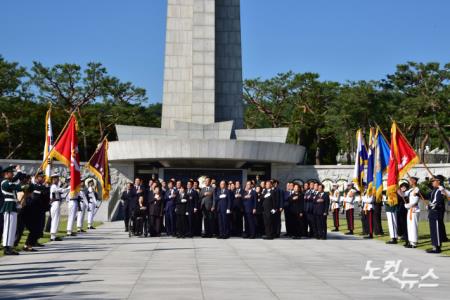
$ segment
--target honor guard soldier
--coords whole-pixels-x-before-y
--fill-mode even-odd
[[[347,187],[347,193],[344,199],[344,201],[345,205],[344,205],[346,216],[348,231],[345,235],[353,235],[354,225],[354,206],[356,194],[356,190],[353,187],[353,183],[350,182]]]
[[[430,229],[431,241],[434,249],[428,249],[427,252],[430,253],[440,253],[441,251],[442,240],[444,236],[443,227],[444,225],[441,218],[442,212],[445,208],[444,196],[442,192],[439,188],[443,184],[443,180],[442,176],[437,175],[432,180],[432,184],[433,190],[430,196],[428,207],[428,216]]]
[[[385,201],[385,207],[386,215],[388,223],[388,228],[391,240],[386,242],[388,244],[397,244],[398,240],[397,221],[397,214],[398,206],[397,204],[393,205],[389,205],[389,204],[386,196]]]
[[[226,189],[226,183],[223,179],[219,185],[219,189],[217,190],[217,194],[214,200],[214,204],[211,211],[216,211],[218,217],[219,229],[219,237],[217,238],[225,239],[229,238],[230,234],[230,230],[229,226],[228,217],[231,213],[232,198],[228,189]]]
[[[67,226],[66,230],[67,232],[67,236],[76,236],[76,233],[72,232],[73,226],[74,223],[77,215],[78,209],[78,204],[79,192],[73,195],[70,195],[70,193],[67,193],[66,198],[68,206],[68,213]],[[67,178],[68,181],[71,178]]]
[[[405,243],[406,246],[408,244],[407,217],[407,210],[405,207],[407,200],[404,194],[410,188],[409,183],[405,182],[400,185],[400,191],[397,195],[398,199],[397,220],[397,231],[398,235]]]
[[[4,255],[19,255],[13,248],[16,236],[17,222],[17,192],[22,191],[27,189],[27,186],[21,185],[15,182],[23,175],[20,170],[19,166],[11,166],[4,169],[3,172],[4,179],[1,183],[1,189],[4,201],[3,205],[0,210],[0,213],[3,214],[4,222],[3,232],[2,237],[2,244],[4,248]],[[14,170],[18,173],[14,176]]]
[[[420,191],[417,185],[418,181],[418,177],[410,177],[409,180],[410,185],[410,189],[404,193],[408,200],[405,204],[405,208],[408,210],[407,217],[408,242],[405,246],[407,248],[416,248],[418,240],[418,226],[420,210],[419,205],[420,195]]]
[[[61,176],[57,173],[51,174],[52,183],[50,189],[50,203],[51,207],[50,210],[51,220],[50,237],[51,241],[59,241],[63,240],[59,237],[57,237],[58,229],[59,225],[60,217],[61,202],[64,194],[68,193],[71,187],[65,188],[60,187],[59,177]]]
[[[372,239],[373,237],[373,207],[374,197],[373,195],[369,195],[367,189],[366,191],[366,195],[362,195],[362,212],[365,216],[364,221],[365,233],[368,235],[363,238]]]
[[[87,186],[87,190],[88,210],[88,216],[87,220],[88,224],[88,229],[95,229],[93,226],[94,222],[94,218],[98,208],[100,204],[100,200],[96,191],[96,181],[92,178],[88,178],[85,182]]]
[[[87,189],[83,180],[81,180],[81,184],[80,189],[78,200],[77,223],[77,232],[81,233],[86,231],[83,228],[86,212],[89,204],[87,196]]]
[[[333,184],[333,188],[331,192],[330,198],[331,204],[331,209],[333,216],[333,223],[335,228],[331,231],[335,232],[339,231],[339,219],[340,201],[341,199],[338,184]]]
[[[243,235],[244,238],[248,238],[253,239],[256,237],[256,215],[255,217],[256,211],[256,192],[252,189],[252,185],[250,181],[247,181],[243,195],[243,205],[245,225],[245,231]]]

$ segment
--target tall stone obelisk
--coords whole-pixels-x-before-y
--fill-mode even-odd
[[[240,0],[168,0],[166,41],[162,121],[162,128],[174,128],[175,121],[191,122],[201,124],[208,124],[225,121],[234,121],[234,129],[243,128],[242,74],[241,30],[240,21]]]

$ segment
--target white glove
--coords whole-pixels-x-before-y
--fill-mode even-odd
[[[186,203],[188,201],[186,199],[182,199],[181,201],[182,203]]]
[[[231,212],[230,209],[227,209],[226,212],[228,214],[232,213]]]
[[[185,213],[187,217],[189,214],[187,211],[186,213]]]
[[[270,212],[272,213],[270,214],[275,214],[276,210],[274,209],[273,208]]]

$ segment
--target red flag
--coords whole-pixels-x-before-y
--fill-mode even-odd
[[[72,114],[67,125],[64,132],[61,134],[59,139],[50,152],[48,161],[54,158],[55,159],[61,162],[70,169],[70,196],[72,197],[76,196],[80,189],[80,161],[78,149],[77,128],[77,122],[75,116]]]
[[[108,152],[108,140],[105,138],[90,159],[86,165],[86,166],[97,178],[101,184],[102,190],[102,199],[105,200],[109,198],[109,192],[111,188],[111,182],[109,168],[108,155],[107,150]]]
[[[419,162],[419,158],[416,153],[402,133],[397,127],[397,124],[394,122],[391,129],[391,147],[389,164],[388,171],[388,180],[387,182],[388,186],[387,190],[388,200],[388,204],[392,206],[393,205],[397,204],[397,193],[398,183],[399,179],[403,178],[406,173],[415,165]]]

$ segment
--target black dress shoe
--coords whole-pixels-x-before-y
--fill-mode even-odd
[[[97,229],[92,226],[89,226],[91,227],[88,227],[88,229]]]
[[[273,240],[274,238],[270,236],[263,236],[263,239],[266,240]]]
[[[57,237],[53,239],[50,240],[53,241],[62,241],[63,239],[59,237]]]
[[[397,244],[397,239],[395,238],[391,240],[386,242],[386,244]]]
[[[350,232],[345,233],[345,235],[353,235],[354,234],[353,231],[348,231]]]
[[[337,229],[330,230],[333,232],[338,232],[340,230],[336,228]]]
[[[31,247],[28,247],[24,246],[22,250],[26,252],[37,252],[37,250]]]
[[[427,249],[426,251],[427,253],[436,254],[441,253],[441,250],[439,248],[436,248],[432,249]]]

